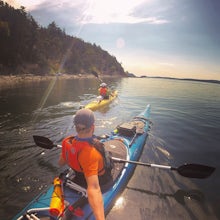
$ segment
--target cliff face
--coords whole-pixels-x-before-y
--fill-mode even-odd
[[[87,43],[80,39],[68,35],[57,26],[55,22],[50,23],[47,28],[40,27],[33,18],[33,17],[26,13],[25,8],[15,9],[6,3],[0,0],[0,75],[7,74],[27,74],[44,75],[62,73],[74,75],[79,74],[88,74],[95,71],[102,75],[123,76],[127,76],[123,68],[116,58],[100,47],[94,44]]]

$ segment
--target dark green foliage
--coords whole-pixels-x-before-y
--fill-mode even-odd
[[[45,28],[38,25],[31,15],[26,13],[25,8],[16,9],[0,0],[0,74],[24,74],[26,73],[40,75],[51,74],[55,74],[59,72],[69,74],[86,74],[96,70],[99,74],[118,75],[124,76],[126,75],[121,65],[117,61],[115,57],[109,55],[107,51],[102,50],[101,47],[87,43],[80,39],[68,35],[53,22]]]

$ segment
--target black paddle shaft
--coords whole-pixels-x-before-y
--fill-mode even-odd
[[[167,169],[176,171],[181,175],[185,177],[193,178],[197,178],[201,179],[209,177],[215,170],[215,168],[214,167],[198,164],[185,164],[177,168],[169,166],[164,165],[152,164],[140,162],[136,161],[126,160],[119,158],[112,157],[113,160],[119,162],[128,163],[150,167],[154,167],[163,169]],[[49,139],[45,137],[36,135],[34,136],[33,137],[35,142],[37,146],[41,147],[45,149],[51,149],[54,147],[58,147],[58,145],[54,145],[54,143]]]
[[[197,164],[185,164],[179,167],[178,168],[164,165],[154,164],[140,162],[136,161],[126,160],[118,158],[112,157],[113,160],[119,162],[130,163],[132,164],[145,166],[149,167],[153,167],[161,169],[166,169],[176,171],[181,175],[185,177],[203,179],[208,177],[214,172],[215,168],[209,166]]]

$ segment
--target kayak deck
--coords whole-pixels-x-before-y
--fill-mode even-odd
[[[96,100],[94,100],[86,105],[85,108],[88,109],[93,110],[93,111],[101,108],[109,104],[116,98],[118,94],[117,91],[114,91],[114,93],[113,91],[109,97],[109,99],[104,99],[100,101]]]

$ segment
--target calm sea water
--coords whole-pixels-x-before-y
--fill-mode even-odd
[[[105,81],[113,88],[118,90],[119,96],[109,107],[95,112],[96,120],[96,134],[99,135],[110,132],[117,124],[128,120],[143,110],[147,104],[151,104],[151,115],[152,127],[140,161],[175,166],[177,167],[185,163],[198,163],[216,167],[216,171],[208,179],[192,179],[180,176],[177,172],[144,167],[137,167],[133,176],[117,202],[108,215],[107,220],[122,219],[149,220],[180,219],[200,220],[213,219],[220,219],[220,146],[220,85],[218,84],[162,79],[132,78],[107,80]],[[9,89],[0,89],[0,136],[0,219],[10,219],[18,212],[35,196],[52,183],[53,179],[61,170],[57,164],[59,150],[44,151],[33,144],[32,134],[47,136],[58,144],[66,136],[74,132],[72,122],[73,116],[78,109],[96,97],[99,83],[96,79],[86,79],[64,80],[59,79],[53,81],[33,83],[25,83]]]

